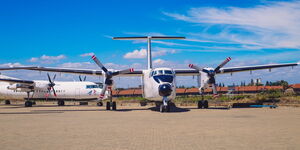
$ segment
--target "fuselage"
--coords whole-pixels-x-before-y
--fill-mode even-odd
[[[0,82],[0,99],[13,99],[18,100],[22,99],[22,100],[27,98],[27,92],[30,92],[30,98],[33,99],[44,99],[48,100],[52,99],[54,100],[58,99],[67,100],[97,100],[102,89],[100,88],[98,84],[91,82],[62,82],[56,81],[55,84],[54,88],[56,92],[57,96],[55,97],[53,93],[53,89],[51,89],[49,94],[48,87],[49,82],[45,81],[34,81],[34,84],[32,89],[24,88],[14,88],[19,86],[16,84],[12,84],[5,82]]]
[[[157,101],[161,101],[163,97],[167,97],[170,101],[176,97],[176,85],[175,74],[173,70],[169,68],[157,68],[155,69],[143,70],[142,82],[143,88],[142,86],[143,93],[143,97],[147,99]]]

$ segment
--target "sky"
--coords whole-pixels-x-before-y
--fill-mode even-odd
[[[276,63],[290,63],[300,61],[300,1],[231,0],[153,0],[149,1],[135,0],[112,0],[108,1],[78,0],[12,0],[8,1],[2,0],[0,4],[0,67],[15,66],[35,66],[98,69],[89,56],[95,53],[108,69],[122,69],[133,67],[137,70],[146,68],[146,41],[123,41],[111,40],[116,36],[185,36],[186,40],[164,40],[152,41],[154,67],[166,67],[188,69],[188,64],[193,63],[203,67],[215,67],[227,57],[232,57],[232,61],[225,67],[257,65]],[[249,82],[253,78],[261,78],[263,82],[269,81],[286,80],[290,83],[300,83],[300,66],[293,69],[287,68],[273,69],[271,73],[268,70],[242,73],[236,73],[232,75],[217,75],[217,82],[222,82],[226,84],[239,83],[243,81]],[[26,71],[3,71],[2,74],[24,79],[46,79],[45,73]],[[125,79],[119,78],[115,80],[118,87],[134,87],[140,84],[140,79],[136,78]],[[178,77],[177,85],[197,85],[195,77]],[[57,80],[78,80],[78,76],[61,74]],[[89,77],[88,80],[97,81],[99,77]]]

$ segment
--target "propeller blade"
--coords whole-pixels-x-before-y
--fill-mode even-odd
[[[57,97],[56,92],[54,88],[55,87],[52,87],[53,93],[55,97]]]
[[[54,83],[54,81],[56,78],[56,74],[55,74],[52,80]]]
[[[134,69],[132,68],[128,68],[130,69],[127,69],[119,71],[113,72],[112,76],[113,75],[114,76],[120,74],[125,74],[129,73],[134,72]]]
[[[102,99],[104,98],[106,90],[107,90],[107,85],[105,84],[104,83],[103,88],[100,94],[99,98]]]
[[[193,64],[189,64],[189,67],[196,70],[200,71],[203,70],[203,69]]]
[[[83,80],[84,81],[86,81],[86,75]]]
[[[92,57],[92,58],[97,65],[106,73],[108,72],[107,68],[104,67],[104,66],[94,54]]]
[[[231,59],[231,57],[229,57],[225,59],[219,66],[215,68],[215,72],[219,71],[220,69],[221,68],[227,64]]]
[[[79,81],[81,81],[82,83],[82,79],[80,75],[79,76]]]
[[[49,73],[47,73],[47,76],[50,83],[52,83]]]

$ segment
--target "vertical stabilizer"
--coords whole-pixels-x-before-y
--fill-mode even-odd
[[[147,40],[148,45],[147,50],[147,56],[148,66],[147,64],[148,68],[146,69],[151,69],[153,68],[152,63],[152,59],[151,44],[151,40],[156,40],[173,39],[185,39],[185,37],[179,37],[163,36],[144,36],[140,37],[115,37],[112,39],[117,40]]]

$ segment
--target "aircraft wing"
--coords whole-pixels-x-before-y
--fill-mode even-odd
[[[235,67],[221,68],[217,73],[217,74],[230,73],[246,71],[260,70],[264,69],[268,69],[284,67],[291,67],[299,65],[299,63],[287,63],[285,64],[272,64],[266,65],[248,66]],[[174,69],[176,75],[181,76],[194,76],[199,75],[199,72],[197,70],[191,69]]]
[[[285,64],[274,64],[264,65],[250,66],[234,67],[225,68],[221,68],[220,71],[217,72],[217,74],[228,73],[240,72],[245,71],[260,70],[264,69],[268,69],[284,67],[291,67],[296,66],[299,64],[297,63],[287,63]]]
[[[27,80],[15,79],[1,78],[0,77],[0,82],[16,83],[29,84],[33,84],[34,82],[35,81]]]
[[[0,70],[21,70],[19,69],[28,70],[40,71],[51,72],[68,73],[74,74],[87,75],[103,75],[103,72],[100,70],[84,69],[66,68],[48,67],[9,67],[7,68],[0,68]],[[142,75],[142,71],[135,71],[133,72],[124,74],[120,74],[116,76],[140,76]],[[115,71],[117,71],[116,69]]]

